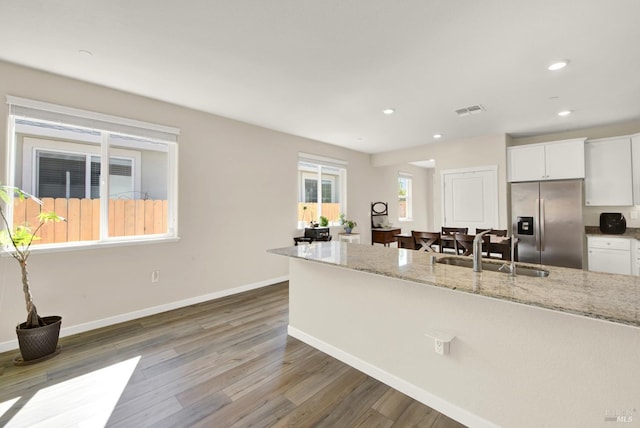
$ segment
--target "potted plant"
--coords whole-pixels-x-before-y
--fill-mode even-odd
[[[319,225],[322,227],[326,227],[329,225],[329,221],[327,217],[323,216],[320,216],[319,221]]]
[[[27,224],[14,227],[10,225],[3,207],[12,204],[17,196],[21,201],[30,198],[42,206],[42,201],[16,187],[4,186],[0,185],[0,215],[2,219],[4,228],[0,232],[0,243],[3,251],[11,255],[20,265],[23,290],[26,304],[27,314],[26,321],[15,326],[22,358],[14,360],[16,364],[24,364],[37,362],[55,355],[59,352],[58,341],[61,323],[61,316],[40,317],[34,304],[28,277],[27,262],[30,255],[30,247],[34,240],[40,239],[36,235],[43,225],[52,221],[56,222],[65,220],[54,212],[41,212],[38,216],[39,223],[33,232]]]
[[[354,221],[346,219],[344,214],[340,214],[340,224],[344,226],[344,229],[347,234],[351,234],[352,233],[352,229],[356,227],[357,225],[358,224]]]

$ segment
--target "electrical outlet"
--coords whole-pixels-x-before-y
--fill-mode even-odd
[[[159,282],[159,278],[160,272],[159,270],[153,270],[151,274],[151,281],[152,283],[156,283]]]
[[[454,335],[440,331],[432,331],[424,334],[434,340],[434,350],[436,354],[441,355],[448,355],[450,352],[450,344],[455,337]]]

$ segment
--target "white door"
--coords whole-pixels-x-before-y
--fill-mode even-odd
[[[468,227],[470,235],[475,233],[475,228],[499,228],[498,207],[498,195],[497,166],[487,166],[458,170],[442,171],[443,219],[443,226],[452,227]]]

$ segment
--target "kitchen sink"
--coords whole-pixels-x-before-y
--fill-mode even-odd
[[[547,277],[549,276],[549,271],[526,266],[516,265],[516,276]],[[436,259],[436,263],[469,268],[473,268],[473,261],[471,258],[467,259],[454,257],[445,257]],[[483,260],[482,265],[483,270],[498,272],[509,274],[509,263],[511,262],[501,263],[491,262]],[[506,265],[501,271],[500,267],[506,264]]]

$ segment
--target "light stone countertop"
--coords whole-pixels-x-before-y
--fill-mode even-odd
[[[441,287],[558,311],[640,327],[640,277],[624,275],[589,272],[584,270],[516,263],[517,266],[529,266],[548,270],[551,274],[545,278],[522,276],[511,277],[506,273],[487,271],[476,273],[470,268],[439,264],[429,265],[427,253],[413,250],[330,241],[268,250],[269,253],[308,260],[316,262],[428,285]],[[436,254],[436,258],[455,257],[448,254]]]
[[[600,230],[598,226],[585,226],[585,232],[587,236],[594,236],[612,238],[640,239],[640,228],[626,228],[626,231],[622,234],[603,234]]]

